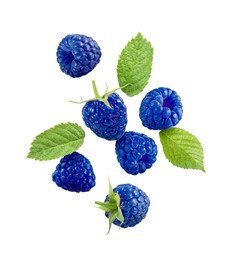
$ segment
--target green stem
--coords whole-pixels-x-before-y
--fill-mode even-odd
[[[76,102],[78,101],[74,101],[68,100],[68,101],[75,104],[81,104],[89,102],[87,101],[92,101],[97,99],[95,98],[87,100]]]
[[[111,108],[110,104],[108,102],[108,96],[113,93],[120,89],[127,87],[129,84],[129,83],[122,87],[119,87],[108,92],[108,87],[106,83],[106,90],[103,96],[100,96],[100,95],[97,88],[95,80],[92,80],[93,91],[95,96],[94,98],[86,100],[82,100],[78,102],[69,100],[69,102],[76,104],[81,104],[85,103],[89,101],[98,100],[104,102],[105,104],[106,105]]]
[[[95,98],[100,100],[101,98],[101,96],[100,96],[96,86],[95,80],[92,80],[92,84],[94,93],[95,94]]]
[[[108,201],[106,202],[95,201],[95,204],[100,206],[99,208],[107,212],[114,210],[117,210],[118,209],[118,205],[114,202],[113,203]]]
[[[120,89],[122,89],[128,86],[129,85],[131,84],[128,83],[122,87],[119,87],[108,92],[107,91],[107,95],[109,95],[115,92]]]

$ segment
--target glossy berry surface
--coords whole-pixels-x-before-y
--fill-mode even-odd
[[[149,129],[156,130],[162,130],[170,128],[178,124],[182,118],[183,114],[183,109],[181,99],[177,93],[173,90],[166,88],[161,87],[153,90],[147,93],[141,102],[139,111],[139,115],[143,125]]]
[[[95,176],[92,165],[88,159],[81,154],[77,152],[73,152],[72,154],[67,155],[62,158],[56,168],[52,176],[52,180],[56,183],[56,185],[66,190],[74,192],[86,192],[95,186]]]
[[[122,213],[124,217],[124,222],[122,223],[117,219],[116,218],[112,223],[123,228],[133,227],[134,226],[140,223],[146,216],[150,205],[150,201],[149,198],[146,193],[137,187],[131,184],[121,184],[112,190],[116,193],[119,194],[120,198],[120,206]],[[104,214],[108,217],[108,211]],[[105,203],[108,199],[108,196],[106,196]]]
[[[59,44],[56,55],[57,55],[57,61],[59,64],[61,71],[70,76],[74,78],[77,78],[85,75],[92,71],[100,61],[101,55],[101,50],[99,46],[95,40],[90,37],[84,35],[78,34],[71,34],[66,36],[65,36]]]
[[[110,106],[106,105],[103,101],[97,100],[88,101],[82,109],[82,117],[87,127],[88,127],[99,137],[103,138],[107,140],[117,140],[122,137],[125,132],[126,127],[127,123],[127,109],[122,98],[116,93],[113,93],[108,96],[108,102]]]
[[[155,162],[158,151],[157,146],[154,140],[146,135],[141,133],[138,133],[133,131],[129,131],[124,134],[120,139],[116,141],[115,150],[117,157],[118,162],[119,162],[121,167],[128,173],[133,175],[137,175],[139,173],[144,173],[148,169],[152,167]]]

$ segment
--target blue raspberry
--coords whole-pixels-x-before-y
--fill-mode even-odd
[[[154,130],[162,130],[170,128],[178,124],[182,117],[183,113],[183,109],[180,96],[174,91],[168,88],[160,87],[161,88],[154,89],[146,94],[144,98],[142,99],[139,111],[139,115],[143,125],[149,129]]]
[[[99,208],[105,211],[105,215],[109,220],[109,231],[110,231],[112,223],[123,228],[133,227],[140,223],[146,216],[148,212],[150,205],[150,200],[148,196],[144,191],[137,187],[131,184],[127,183],[125,184],[119,184],[116,188],[112,189],[111,183],[110,186],[109,193],[103,202],[96,201],[95,203],[99,206]]]
[[[141,133],[138,133],[133,131],[129,131],[124,134],[120,139],[116,141],[115,150],[117,157],[118,162],[119,162],[121,167],[128,173],[133,175],[137,175],[139,173],[144,173],[147,169],[151,168],[156,161],[156,157],[158,152],[157,146],[154,140],[146,135]]]
[[[150,205],[150,201],[148,196],[142,190],[131,184],[121,184],[112,190],[119,195],[120,199],[120,207],[124,218],[124,222],[122,223],[117,219],[116,218],[112,223],[123,228],[133,227],[134,226],[138,224],[145,218],[148,211]],[[105,202],[108,201],[108,195],[105,200]],[[109,214],[106,211],[106,213],[107,218]]]
[[[56,183],[56,185],[66,190],[74,192],[87,192],[96,185],[95,180],[96,178],[94,173],[93,168],[89,160],[81,154],[74,152],[61,158],[61,159],[54,172],[52,176],[52,180]]]
[[[108,105],[104,102],[100,100],[92,100],[87,102],[82,109],[82,117],[87,127],[91,129],[98,137],[103,138],[107,140],[117,140],[124,135],[127,123],[127,109],[122,98],[116,93],[111,93],[107,98]]]
[[[60,43],[57,49],[57,61],[59,64],[61,71],[70,76],[74,78],[77,78],[85,75],[92,71],[100,61],[101,55],[101,50],[99,46],[95,40],[90,37],[84,35],[76,34],[71,34],[64,37]]]

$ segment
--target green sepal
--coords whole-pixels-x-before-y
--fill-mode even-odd
[[[112,224],[115,219],[118,219],[121,223],[121,225],[124,221],[124,217],[121,210],[120,205],[120,195],[114,192],[111,184],[109,180],[109,188],[108,201],[105,202],[95,201],[95,203],[99,209],[109,213],[109,217],[108,215],[109,221],[109,228],[107,234],[110,232]]]
[[[86,100],[82,100],[78,102],[79,101],[73,101],[69,100],[69,102],[77,104],[82,104],[86,103],[90,101],[98,100],[102,102],[104,102],[104,104],[110,108],[111,108],[110,103],[109,105],[108,99],[109,95],[113,93],[119,89],[121,89],[127,86],[128,85],[121,87],[117,88],[110,91],[108,91],[108,86],[106,83],[106,89],[103,95],[101,96],[98,91],[95,80],[94,81],[93,79],[92,84],[94,95],[96,97]]]

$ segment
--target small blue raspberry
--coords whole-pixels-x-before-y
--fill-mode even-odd
[[[56,166],[56,170],[54,172],[52,176],[52,180],[56,183],[56,185],[66,190],[74,192],[87,192],[96,185],[95,180],[96,178],[94,173],[93,168],[89,160],[81,154],[77,152],[74,152],[61,158],[60,163]]]
[[[139,111],[139,115],[143,125],[149,129],[156,130],[162,130],[170,128],[178,124],[182,117],[183,113],[183,109],[180,96],[174,91],[168,88],[160,87],[161,88],[154,89],[146,94],[141,103]]]
[[[117,157],[118,162],[119,162],[121,167],[128,173],[133,175],[137,175],[139,173],[144,173],[147,169],[151,168],[156,161],[156,157],[158,152],[157,146],[154,140],[146,135],[141,133],[138,133],[133,131],[129,131],[124,134],[120,139],[116,141],[115,150]]]
[[[101,50],[97,42],[92,38],[84,35],[78,34],[71,34],[64,37],[60,43],[57,49],[57,61],[59,64],[61,71],[70,76],[74,78],[77,78],[85,75],[92,71],[100,61],[101,55]]]

